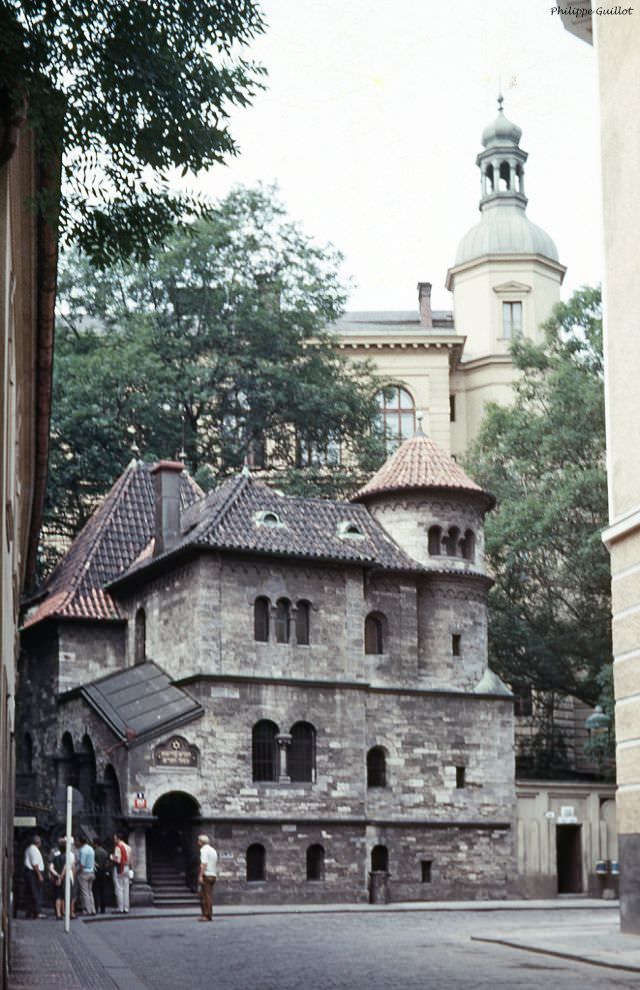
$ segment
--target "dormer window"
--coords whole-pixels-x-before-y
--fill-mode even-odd
[[[255,520],[258,525],[273,528],[283,527],[283,523],[277,513],[271,510],[266,510],[256,513]]]
[[[338,535],[342,538],[356,540],[362,540],[367,537],[357,523],[350,521],[342,521],[338,527]]]

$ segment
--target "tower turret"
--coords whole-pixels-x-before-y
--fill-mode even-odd
[[[521,128],[506,118],[500,95],[497,116],[482,132],[482,149],[475,160],[481,177],[480,221],[467,232],[459,243],[453,267],[448,271],[446,285],[453,293],[453,308],[456,331],[466,337],[464,358],[452,383],[458,415],[451,432],[451,449],[456,453],[464,452],[478,431],[487,401],[509,404],[515,374],[510,353],[511,340],[522,335],[541,340],[540,326],[549,316],[560,295],[560,287],[566,269],[559,263],[557,248],[549,234],[530,220],[526,212],[528,200],[525,194],[525,165],[529,155],[520,146]]]
[[[491,581],[486,575],[484,556],[484,514],[494,503],[494,499],[469,477],[455,461],[419,429],[416,435],[402,444],[354,498],[365,503],[370,513],[403,550],[417,561],[426,572],[418,587],[418,676],[425,687],[442,689],[473,690],[487,671],[487,630],[486,597]]]

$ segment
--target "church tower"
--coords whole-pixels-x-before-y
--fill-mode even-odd
[[[477,433],[488,401],[509,402],[514,375],[509,349],[511,341],[521,335],[540,340],[540,326],[549,316],[553,306],[560,299],[560,288],[566,268],[559,263],[556,246],[547,232],[530,221],[526,213],[525,176],[526,152],[520,147],[521,129],[505,117],[502,96],[499,96],[497,118],[483,130],[482,149],[476,160],[481,177],[480,221],[465,234],[459,245],[453,267],[448,270],[446,285],[453,293],[453,309],[456,332],[466,337],[463,359],[453,373],[452,393],[455,397],[455,415],[451,424],[451,448],[454,453],[463,453]]]

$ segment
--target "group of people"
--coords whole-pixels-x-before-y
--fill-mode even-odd
[[[73,919],[78,909],[89,915],[105,913],[109,885],[112,879],[115,893],[117,913],[129,913],[129,887],[131,872],[131,849],[122,836],[114,833],[111,852],[106,851],[109,843],[84,835],[81,845],[77,848],[72,839],[72,846],[67,858],[66,839],[61,837],[51,851],[45,868],[40,836],[35,835],[25,852],[24,861],[25,882],[27,897],[27,917],[44,918],[42,908],[45,880],[49,879],[53,887],[55,916],[58,920],[64,917],[65,892],[68,866],[70,881],[70,914]]]
[[[68,867],[70,878],[70,912],[73,919],[78,909],[89,915],[105,912],[107,883],[112,877],[115,894],[117,913],[129,914],[129,887],[131,875],[131,848],[118,833],[114,833],[112,851],[107,853],[106,845],[97,838],[89,839],[86,835],[78,849],[73,844],[67,858],[66,839],[61,837],[51,852],[46,868],[41,849],[41,838],[37,834],[26,849],[24,858],[25,880],[28,899],[27,917],[43,918],[42,905],[44,883],[47,876],[53,884],[55,914],[58,919],[64,918],[66,880]],[[216,880],[218,856],[207,835],[201,833],[198,837],[199,857],[198,880],[201,910],[200,922],[210,922],[213,918],[213,891]]]

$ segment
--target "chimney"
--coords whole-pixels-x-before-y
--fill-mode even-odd
[[[420,322],[425,326],[429,327],[433,327],[433,316],[431,306],[431,292],[432,284],[428,282],[419,282],[417,285],[418,290]]]
[[[154,556],[159,555],[169,550],[176,545],[180,537],[180,476],[185,466],[180,462],[163,460],[156,463],[150,471],[154,475],[155,493],[155,543]]]

